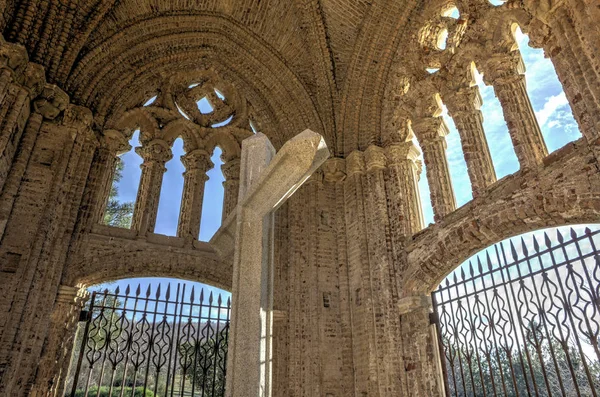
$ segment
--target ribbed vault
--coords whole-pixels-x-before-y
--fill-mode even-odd
[[[193,72],[211,68],[223,79],[235,86],[248,100],[272,137],[279,143],[307,127],[324,133],[329,143],[333,142],[332,133],[324,130],[323,124],[313,101],[298,77],[285,63],[276,51],[245,28],[231,19],[220,15],[206,13],[197,15],[177,16],[165,16],[142,21],[117,33],[98,45],[78,62],[77,67],[72,73],[66,88],[75,100],[96,111],[96,125],[103,126],[106,121],[129,108],[140,104],[157,91],[157,76],[167,76],[171,73],[185,71]]]

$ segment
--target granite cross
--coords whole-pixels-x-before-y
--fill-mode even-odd
[[[242,147],[239,196],[236,211],[236,227],[233,269],[231,328],[229,341],[226,386],[226,397],[271,397],[273,258],[273,241],[274,211],[286,201],[330,155],[322,136],[307,129],[284,144],[277,154],[266,136],[260,133],[243,141]]]

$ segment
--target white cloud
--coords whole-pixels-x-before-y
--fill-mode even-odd
[[[556,120],[552,120],[552,118],[560,108],[564,106],[569,104],[564,92],[562,92],[557,95],[552,96],[547,99],[542,109],[536,112],[536,115],[540,126],[546,126],[548,121],[556,122]]]

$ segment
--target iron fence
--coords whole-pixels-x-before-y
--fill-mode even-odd
[[[144,294],[139,285],[133,294],[128,285],[123,295],[118,287],[114,293],[108,291],[92,293],[89,309],[82,313],[85,324],[76,358],[76,366],[69,395],[73,397],[88,396],[101,397],[130,396],[157,397],[192,396],[211,397],[224,396],[230,311],[230,298],[225,302],[220,295],[214,300],[212,292],[206,300],[203,289],[199,293],[193,288],[186,293],[186,285],[177,284],[173,295],[170,283],[163,295],[160,285],[154,293],[149,285]]]
[[[448,396],[598,396],[600,392],[600,355],[599,342],[600,320],[600,257],[598,249],[600,231],[587,228],[579,234],[572,228],[534,234],[529,237],[496,245],[485,250],[474,260],[462,266],[444,280],[432,295],[434,310],[433,318],[438,328],[439,342]]]

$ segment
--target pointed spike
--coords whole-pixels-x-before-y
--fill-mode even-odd
[[[118,295],[119,295],[120,291],[120,287],[118,285],[117,288],[115,290],[115,294]]]
[[[512,256],[514,261],[518,261],[518,255],[515,247],[512,240],[510,240],[510,247]]]
[[[204,290],[202,287],[200,294],[200,302],[203,303],[204,303]]]
[[[533,239],[533,243],[535,251],[539,253],[540,247],[536,237],[535,236],[534,234]]]
[[[481,261],[479,255],[477,258],[478,266],[478,270],[480,276],[483,272],[483,269]]]
[[[526,257],[528,256],[528,251],[527,246],[523,238],[524,237],[521,237],[521,241],[522,249],[523,252]]]
[[[449,288],[450,283],[449,278],[446,278],[445,283],[447,288],[448,286]]]
[[[588,227],[586,227],[585,230],[586,235],[591,235],[591,229]]]
[[[551,248],[551,241],[547,233],[545,231],[544,233],[544,239],[546,247],[549,249]]]
[[[193,285],[192,288],[190,296],[190,302],[194,302],[195,298],[195,288]]]
[[[146,297],[149,298],[151,294],[151,286],[149,283],[146,293]]]
[[[211,290],[209,297],[209,304],[211,304],[212,306],[213,300],[213,294]]]
[[[562,244],[564,241],[564,239],[562,233],[558,230],[555,232],[557,233],[557,237],[558,241]]]
[[[128,284],[125,292],[125,293],[127,297],[130,293],[130,285]]]
[[[231,297],[228,297],[227,306],[228,308],[231,307]]]
[[[577,239],[577,234],[573,228],[571,226],[570,231],[570,235],[573,240]]]
[[[457,275],[455,271],[453,274],[453,281],[455,285],[457,282]]]
[[[107,287],[104,291],[104,295],[106,295],[110,292],[109,291]]]
[[[159,299],[160,298],[161,290],[161,285],[159,284],[155,295],[156,299]]]
[[[138,286],[136,290],[136,297],[140,295],[141,291],[141,284],[138,284]]]
[[[465,275],[464,268],[461,267],[461,278],[463,282],[465,279]]]
[[[470,262],[469,260],[469,272],[471,277],[475,276],[474,275],[474,270],[472,264],[471,260]]]
[[[220,307],[222,304],[222,297],[220,293],[219,292],[217,303]]]
[[[489,255],[489,253],[490,252],[486,251],[486,258],[488,266],[488,270],[491,271],[493,267],[492,264],[491,259]]]
[[[170,283],[168,283],[167,289],[165,297],[167,301],[170,299],[171,287]]]

